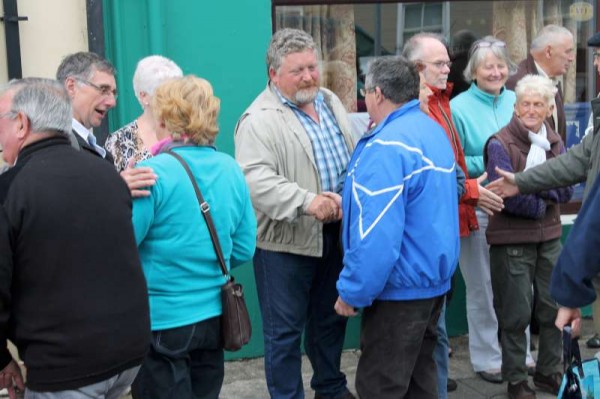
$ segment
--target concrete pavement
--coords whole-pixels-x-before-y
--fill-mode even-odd
[[[484,381],[475,374],[471,367],[468,352],[468,336],[450,338],[450,344],[453,349],[453,355],[450,361],[450,377],[458,381],[458,389],[448,395],[449,399],[473,399],[496,398],[507,398],[506,392],[507,384],[492,384]],[[269,398],[264,377],[263,358],[226,362],[225,379],[220,398],[225,399],[265,399]],[[359,350],[345,351],[342,357],[342,368],[347,376],[350,390],[355,393],[354,382],[359,355]],[[587,359],[593,357],[596,352],[585,347],[585,342],[592,334],[592,320],[584,320],[582,333],[583,337],[580,341],[580,345],[582,352],[582,358]],[[314,393],[310,388],[310,379],[312,372],[308,359],[303,357],[303,376],[306,395],[308,399],[313,398]],[[552,395],[536,390],[538,399],[548,399],[555,397]],[[530,377],[530,386],[534,388],[533,382]],[[538,352],[533,352],[535,358]],[[534,336],[534,343],[538,338]]]

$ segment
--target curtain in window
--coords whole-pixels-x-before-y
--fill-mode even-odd
[[[575,42],[577,42],[577,36],[576,22],[569,18],[564,18],[560,0],[544,0],[542,15],[539,15],[538,2],[526,1],[501,1],[493,2],[493,35],[506,42],[512,59],[517,63],[526,58],[531,40],[544,25],[550,24],[563,25],[573,33]],[[563,91],[566,104],[575,101],[576,67],[576,59],[563,78]]]
[[[356,67],[356,45],[354,19],[354,5],[342,5],[330,6],[324,5],[322,6],[304,6],[300,8],[292,7],[278,7],[276,18],[276,29],[280,29],[285,27],[301,29],[312,35],[318,45],[322,62],[321,85],[335,92],[349,112],[356,112],[357,91],[356,84],[357,80]]]

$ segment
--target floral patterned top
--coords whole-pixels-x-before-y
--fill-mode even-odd
[[[138,133],[138,128],[137,121],[134,121],[124,126],[110,135],[106,141],[105,145],[105,149],[112,154],[117,171],[120,172],[127,168],[130,159],[134,159],[136,164],[141,161],[153,157],[149,150],[145,147]]]

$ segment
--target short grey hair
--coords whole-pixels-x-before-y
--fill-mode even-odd
[[[139,61],[133,76],[133,86],[136,98],[140,101],[139,93],[144,92],[151,96],[159,85],[167,79],[175,78],[179,78],[183,76],[183,71],[175,62],[165,57],[158,55],[154,55],[143,58]]]
[[[534,51],[540,50],[546,47],[546,46],[554,44],[559,38],[566,37],[573,39],[573,35],[567,28],[557,25],[550,24],[543,27],[532,41],[530,49]]]
[[[27,116],[30,122],[32,132],[36,133],[47,132],[57,133],[63,136],[67,136],[71,130],[72,120],[72,112],[70,99],[63,85],[59,82],[55,80],[43,78],[32,78],[14,79],[7,83],[0,91],[3,94],[7,92],[13,92],[11,111],[15,113],[22,112]]]
[[[96,71],[104,72],[114,76],[116,75],[116,71],[114,67],[109,61],[94,53],[88,52],[78,52],[67,56],[63,59],[57,70],[56,79],[63,84],[68,77],[74,77],[86,80],[90,80]]]
[[[372,90],[379,87],[384,97],[395,104],[402,104],[419,97],[419,90],[420,78],[415,64],[402,56],[385,56],[375,59],[370,65],[365,80],[365,89]]]
[[[528,74],[518,81],[515,87],[515,91],[518,102],[522,96],[529,94],[530,95],[539,95],[545,100],[547,105],[555,105],[555,96],[557,92],[557,88],[549,78],[539,75]]]
[[[271,68],[277,72],[283,63],[283,58],[289,54],[311,50],[318,56],[317,46],[311,35],[304,31],[296,29],[285,28],[276,32],[271,39],[267,53],[267,73]]]
[[[509,76],[515,74],[517,70],[517,66],[510,58],[506,44],[502,41],[492,36],[487,36],[482,39],[475,41],[472,45],[469,54],[469,60],[463,74],[467,82],[472,82],[474,79],[476,71],[487,56],[488,54],[493,53],[492,54],[506,63],[509,71]],[[485,43],[485,46],[481,45]]]
[[[414,61],[419,60],[422,56],[423,43],[423,39],[429,38],[437,40],[447,47],[445,39],[442,35],[436,33],[428,32],[422,32],[415,35],[408,39],[403,48],[402,56],[403,56],[410,61]]]

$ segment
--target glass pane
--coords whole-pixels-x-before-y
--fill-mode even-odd
[[[404,22],[405,29],[417,28],[421,28],[421,20],[422,16],[423,6],[424,5],[416,3],[418,4],[409,4],[405,6],[405,24]]]
[[[443,16],[443,7],[442,3],[426,3],[424,6],[424,20],[423,22],[424,26],[441,26],[443,22],[442,18]]]

